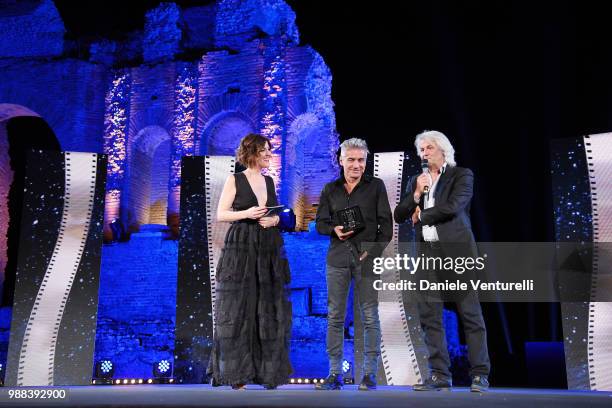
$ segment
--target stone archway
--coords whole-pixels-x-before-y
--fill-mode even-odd
[[[209,120],[202,134],[199,155],[235,156],[235,152],[241,139],[248,134],[255,132],[255,127],[247,116],[238,111],[224,111],[216,114]]]
[[[0,103],[0,123],[8,120],[14,117],[40,117],[40,115],[24,106],[13,104],[8,104]]]
[[[21,215],[23,199],[23,191],[26,166],[26,154],[29,149],[60,150],[60,144],[55,134],[46,121],[35,112],[24,106],[15,104],[0,104],[0,280],[2,300],[1,305],[10,306],[12,302],[19,245]]]
[[[171,144],[170,135],[164,128],[157,126],[149,126],[139,131],[132,146],[128,165],[129,183],[127,211],[128,228],[131,232],[138,231],[141,225],[148,224],[167,225],[168,190],[170,174]]]

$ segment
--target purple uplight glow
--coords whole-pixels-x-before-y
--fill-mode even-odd
[[[176,98],[174,112],[171,163],[169,183],[168,213],[178,213],[179,209],[180,201],[181,159],[184,156],[193,156],[195,153],[195,136],[197,89],[198,84],[197,77],[197,67],[193,66],[183,66],[178,73],[175,84],[175,94]]]
[[[131,79],[129,73],[120,71],[115,74],[105,98],[105,105],[103,146],[104,152],[108,156],[107,175],[107,189],[105,207],[105,230],[109,230],[107,226],[109,222],[119,217],[121,192],[126,164],[126,136],[128,120],[130,85]]]
[[[285,139],[285,114],[286,110],[285,73],[285,68],[282,56],[282,50],[283,46],[280,39],[272,39],[264,51],[264,56],[267,68],[264,75],[264,83],[262,89],[263,112],[260,120],[261,134],[269,139],[271,143],[273,156],[267,173],[273,178],[276,186],[277,194],[282,202],[286,201],[283,195],[280,181],[282,177],[283,161],[283,143]]]

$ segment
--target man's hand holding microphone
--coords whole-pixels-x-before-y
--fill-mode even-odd
[[[415,203],[420,203],[420,200],[423,195],[427,195],[432,184],[432,179],[429,173],[428,163],[427,159],[423,159],[422,164],[423,173],[417,177],[414,198]],[[412,220],[413,226],[420,221],[419,216],[421,212],[420,206],[418,204],[412,216]]]

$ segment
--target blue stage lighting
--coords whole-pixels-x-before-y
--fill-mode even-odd
[[[99,360],[95,365],[95,379],[112,379],[114,372],[114,365],[111,360],[107,359]]]
[[[342,368],[343,374],[347,374],[351,369],[351,364],[348,360],[344,359],[342,363]]]
[[[108,373],[112,370],[113,366],[112,362],[108,360],[104,360],[101,364],[101,371],[104,373]]]
[[[158,369],[160,373],[166,373],[168,370],[170,366],[170,364],[167,360],[163,360],[158,363]]]
[[[154,364],[153,371],[153,376],[156,378],[168,378],[172,376],[172,364],[169,360],[164,359]]]

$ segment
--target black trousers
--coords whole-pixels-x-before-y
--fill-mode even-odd
[[[455,293],[452,298],[457,307],[458,316],[462,321],[468,352],[468,360],[470,364],[470,376],[481,375],[488,376],[490,371],[490,363],[488,351],[486,329],[477,292],[473,291],[467,291],[459,295]],[[443,322],[443,316],[444,296],[442,295],[435,300],[431,300],[437,296],[422,296],[423,300],[418,303],[418,311],[425,342],[429,352],[429,357],[428,361],[431,374],[446,379],[451,379],[450,366],[450,361]],[[431,246],[423,242],[422,251],[427,257],[445,257],[443,250],[437,245]]]

